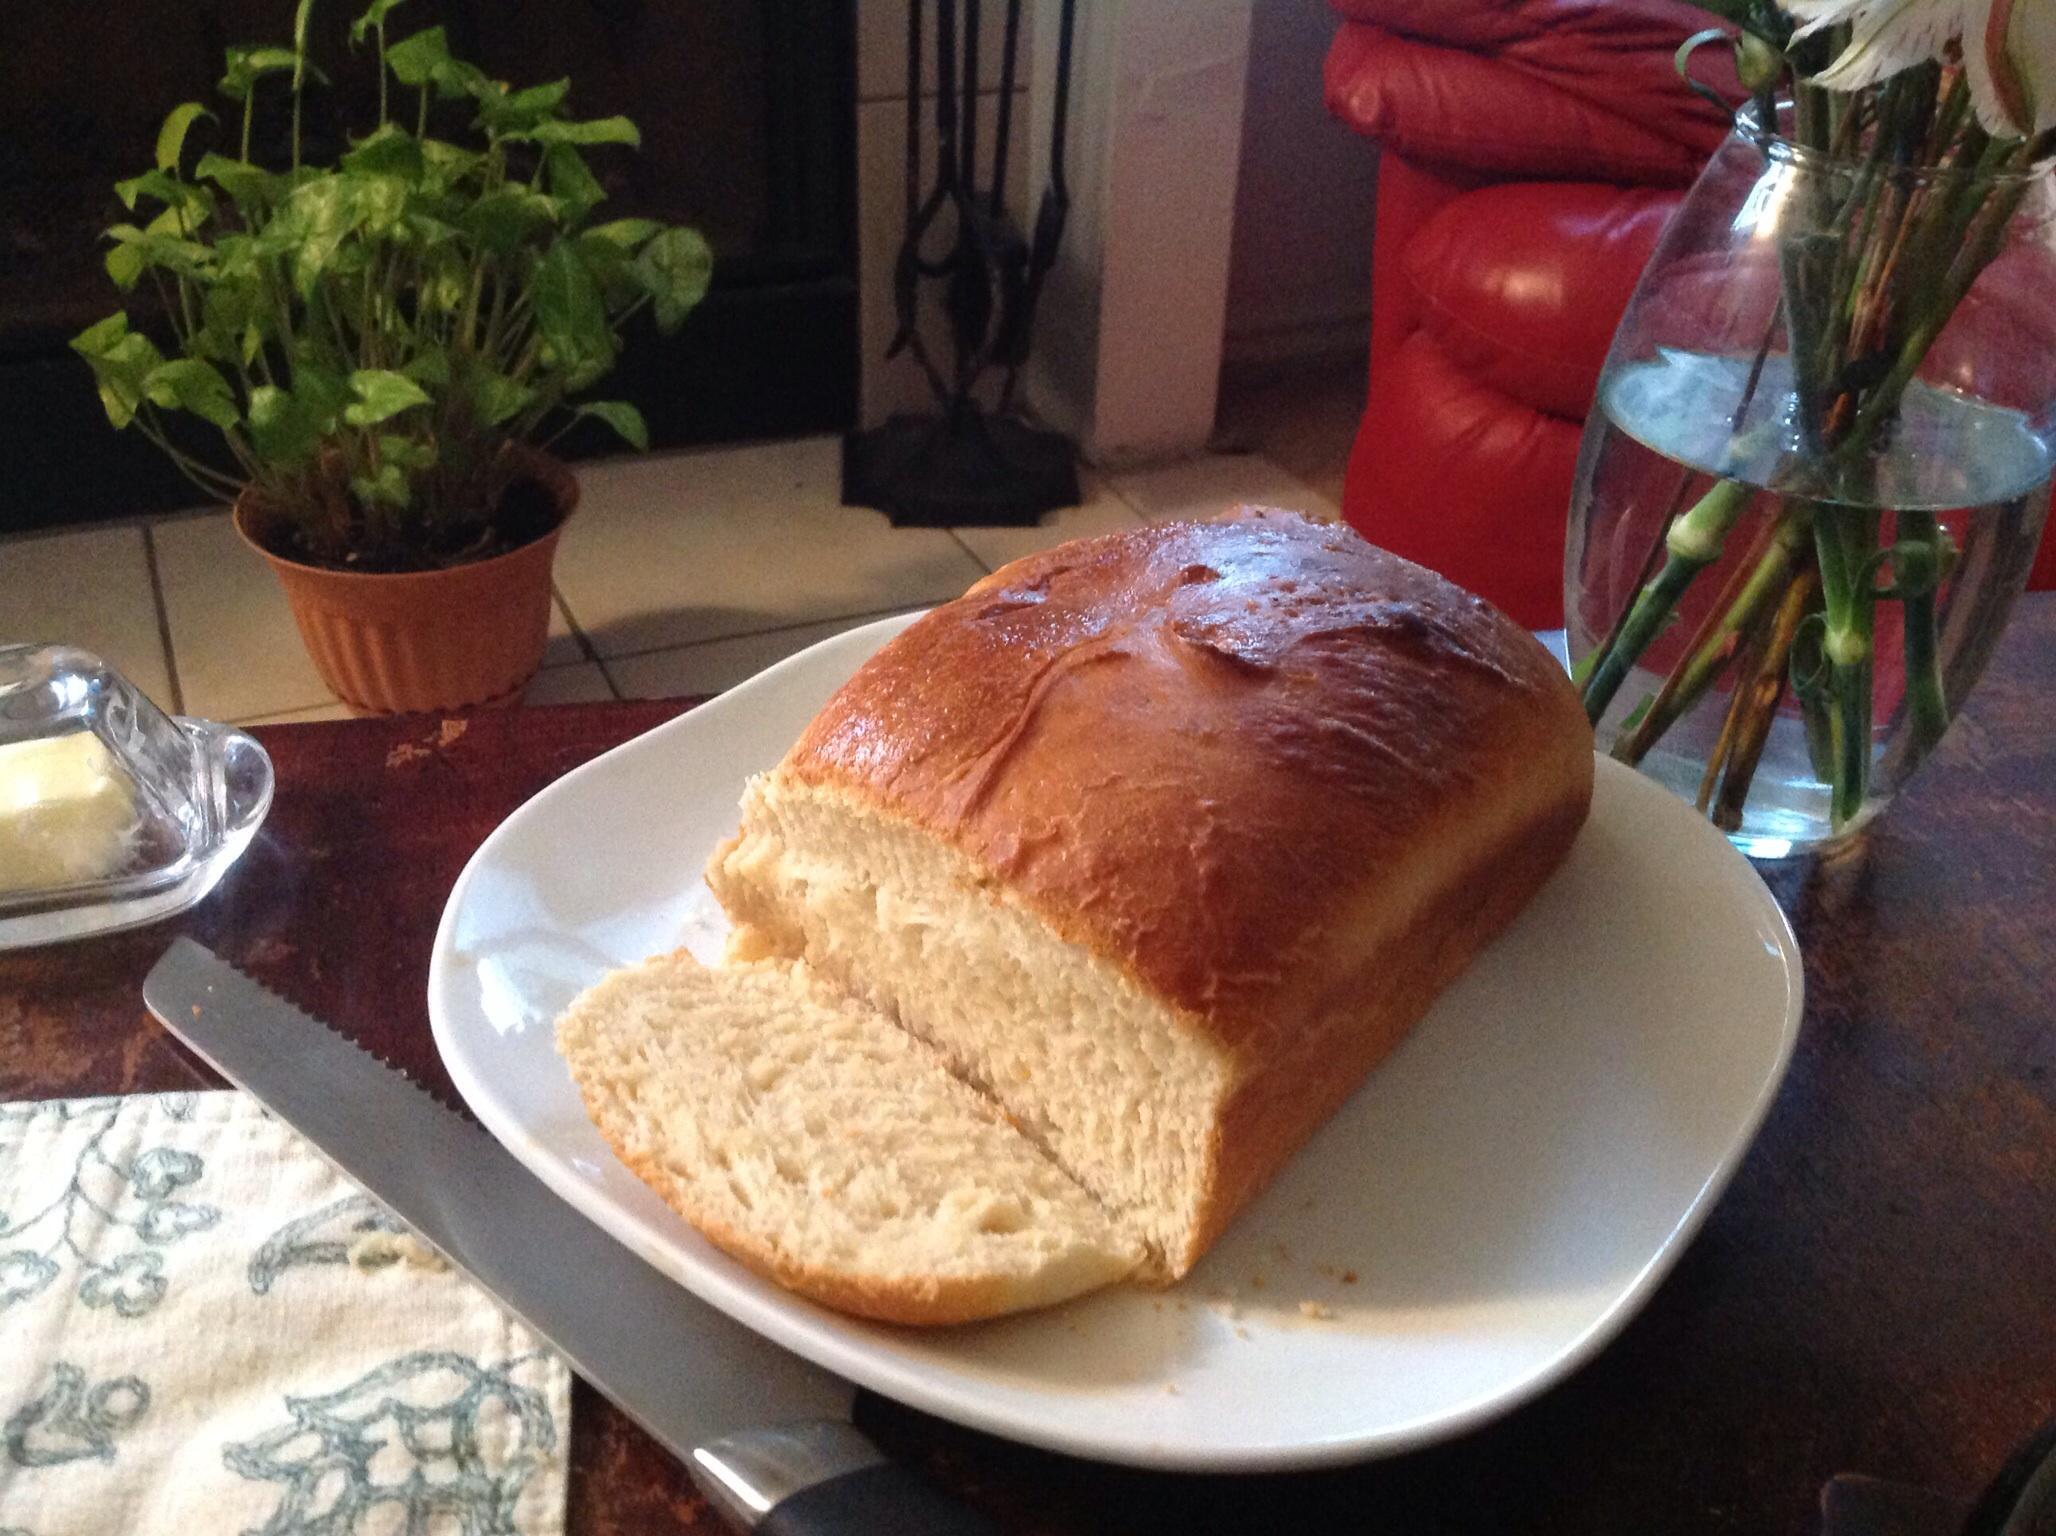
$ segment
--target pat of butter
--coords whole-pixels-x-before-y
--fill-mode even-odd
[[[95,880],[113,874],[127,860],[138,822],[131,785],[101,741],[88,732],[0,746],[0,891],[51,889]]]

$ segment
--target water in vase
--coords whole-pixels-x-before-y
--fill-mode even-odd
[[[1598,743],[1610,750],[1685,655],[1709,614],[1727,605],[1743,572],[1754,568],[1788,497],[1803,496],[1842,517],[1874,518],[1881,551],[1929,517],[1941,524],[1958,553],[1934,596],[1942,692],[1951,705],[1966,694],[1995,644],[2034,554],[2048,505],[2056,445],[2023,413],[1919,382],[1909,388],[1890,439],[1853,471],[1833,480],[1794,446],[1799,436],[1785,362],[1666,351],[1609,372],[1596,405],[1600,429],[1587,434],[1574,493],[1568,560],[1567,627],[1574,661],[1592,651],[1641,586],[1669,521],[1723,477],[1757,489],[1722,546],[1720,559],[1688,587],[1673,621],[1646,650],[1599,722]],[[1746,853],[1777,858],[1830,836],[1830,793],[1817,730],[1811,742],[1798,695],[1785,688],[1738,813],[1729,811],[1729,834]],[[1898,601],[1880,600],[1874,611],[1870,782],[1859,822],[1885,803],[1917,759],[1921,747],[1907,720],[1904,613]],[[1732,668],[1647,749],[1638,766],[1684,798],[1721,808],[1707,769],[1728,726],[1735,682]],[[1871,579],[1889,591],[1894,568],[1881,557]]]

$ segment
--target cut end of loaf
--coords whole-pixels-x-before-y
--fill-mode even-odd
[[[864,1000],[939,1053],[951,1072],[999,1105],[1023,1135],[1095,1196],[1116,1226],[1147,1254],[1137,1278],[1161,1284],[1181,1278],[1200,1256],[1220,1110],[1229,1089],[1231,1065],[1174,1010],[1149,997],[1133,976],[1061,937],[958,852],[850,795],[773,773],[752,781],[744,796],[741,834],[715,854],[707,879],[737,925],[730,958],[801,957],[827,984]]]
[[[1060,1302],[1127,1276],[1141,1258],[1087,1194],[1020,1137],[992,1105],[948,1074],[929,1052],[891,1022],[816,985],[804,967],[774,962],[709,970],[681,951],[614,973],[577,999],[558,1025],[558,1043],[595,1124],[623,1162],[715,1245],[778,1284],[839,1310],[888,1322],[931,1325],[967,1322]]]

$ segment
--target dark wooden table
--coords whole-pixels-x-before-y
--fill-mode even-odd
[[[1805,1533],[1818,1529],[1818,1490],[1833,1473],[1859,1471],[1969,1494],[2056,1404],[2056,726],[2056,597],[2027,599],[1981,689],[1920,781],[1849,856],[1767,871],[1807,954],[1807,1019],[1790,1076],[1756,1146],[1702,1234],[1645,1310],[1597,1360],[1539,1401],[1456,1443],[1383,1463],[1313,1476],[1179,1478],[1106,1468],[1019,1448],[868,1397],[858,1419],[888,1445],[1020,1532],[1327,1532]],[[278,726],[260,732],[278,764],[278,801],[261,839],[209,901],[174,924],[70,946],[0,955],[0,1099],[147,1091],[213,1081],[142,1010],[138,984],[174,931],[188,931],[455,1100],[428,1036],[423,993],[431,936],[445,896],[470,851],[519,802],[576,764],[676,713],[680,703],[571,706],[478,717]],[[716,1530],[681,1469],[582,1385],[576,1398],[570,1530],[577,1536]]]

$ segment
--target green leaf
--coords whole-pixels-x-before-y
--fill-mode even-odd
[[[388,46],[386,53],[386,65],[403,85],[421,87],[432,83],[437,67],[451,61],[443,26],[433,26]]]
[[[148,228],[140,229],[130,224],[115,225],[107,231],[108,237],[116,242],[116,251],[127,251],[130,257],[119,262],[109,261],[110,275],[127,270],[133,261],[136,274],[155,265],[192,277],[211,276],[215,254],[205,245],[185,239],[177,234],[177,214],[169,209],[151,221]]]
[[[508,111],[542,113],[552,111],[561,105],[568,95],[570,82],[566,77],[555,81],[528,87],[513,93],[506,99],[505,106]]]
[[[619,144],[640,147],[640,135],[634,124],[625,117],[615,116],[607,118],[575,122],[571,121],[543,121],[525,133],[508,136],[529,139],[542,144],[576,144],[580,145]]]
[[[566,369],[561,376],[561,392],[565,395],[572,395],[588,389],[611,371],[614,360],[611,354],[601,354],[578,361]]]
[[[389,175],[353,173],[350,178],[353,184],[349,195],[362,228],[376,234],[389,234],[399,225],[407,209],[409,186],[401,178]]]
[[[487,99],[503,93],[503,88],[493,81],[479,68],[467,62],[451,58],[437,65],[432,74],[440,94],[446,98],[466,98]]]
[[[437,451],[433,442],[394,434],[382,434],[376,439],[382,463],[411,471],[418,471],[432,467],[438,459]]]
[[[568,223],[577,223],[606,197],[605,189],[592,174],[577,149],[567,144],[546,146],[543,156],[545,171],[551,194],[565,204]]]
[[[292,49],[280,48],[247,48],[231,47],[226,50],[226,71],[218,87],[222,94],[237,102],[247,99],[257,80],[265,75],[291,71],[301,62]],[[310,68],[318,79],[326,79]]]
[[[108,275],[120,291],[127,292],[132,290],[146,266],[142,251],[133,243],[118,243],[107,252],[103,264]]]
[[[396,124],[388,123],[374,131],[341,157],[341,168],[350,172],[394,177],[411,183],[421,180],[425,165],[420,143],[407,131]]]
[[[441,140],[430,138],[419,141],[426,164],[446,181],[454,182],[472,173],[485,159],[484,155]]]
[[[517,184],[480,196],[458,218],[459,227],[480,245],[497,254],[508,255],[538,231],[554,224],[559,210],[554,200]]]
[[[712,252],[699,232],[688,228],[676,227],[664,230],[646,244],[634,263],[634,271],[651,298],[659,331],[667,335],[673,333],[705,295],[711,279],[713,263]]]
[[[471,268],[466,260],[448,258],[454,247],[445,247],[441,258],[432,264],[419,281],[416,292],[418,306],[423,313],[455,314],[464,303],[470,290]]]
[[[335,264],[346,240],[361,230],[377,235],[392,231],[405,212],[408,188],[399,178],[345,172],[321,175],[296,187],[257,241],[264,253],[288,257],[292,262],[296,289],[304,297],[311,295],[322,273]]]
[[[410,488],[403,468],[395,463],[387,462],[382,464],[375,476],[356,476],[351,478],[350,485],[360,502],[368,506],[380,505],[404,510],[411,502]]]
[[[350,29],[350,36],[353,43],[361,43],[382,21],[405,0],[373,0],[366,11],[353,22]]]
[[[211,196],[204,202],[191,202],[181,207],[168,207],[159,212],[144,228],[145,235],[188,245],[193,252],[203,255],[207,254],[205,247],[189,242],[187,237],[205,223],[212,210]]]
[[[639,451],[648,451],[649,445],[648,429],[641,413],[633,404],[621,401],[586,402],[573,407],[572,414],[579,417],[589,417],[602,421],[631,446]]]
[[[151,370],[144,380],[144,387],[149,399],[160,407],[190,411],[225,429],[235,427],[240,417],[228,383],[211,364],[201,359],[188,357],[168,361]]]
[[[293,30],[293,45],[295,56],[294,85],[296,90],[300,87],[305,72],[310,26],[314,0],[300,0],[295,11]]]
[[[352,372],[349,382],[354,401],[343,409],[344,419],[351,425],[361,427],[376,425],[412,407],[430,403],[430,397],[413,379],[392,370],[372,369]]]
[[[600,240],[625,249],[639,248],[664,230],[665,226],[659,221],[640,218],[627,218],[596,226],[584,232],[584,237]]]
[[[262,269],[257,258],[254,236],[242,233],[228,232],[217,235],[213,243],[217,276],[221,279],[254,280],[260,276]]]
[[[479,369],[470,380],[469,395],[474,413],[480,425],[490,427],[501,425],[529,406],[535,398],[535,392],[502,374]]]
[[[298,462],[312,452],[313,433],[302,431],[303,421],[294,410],[294,402],[285,390],[271,385],[259,385],[252,390],[249,410],[250,432],[253,449],[264,459],[283,464]]]
[[[72,338],[69,344],[72,350],[89,359],[106,357],[121,339],[129,333],[127,313],[117,311],[82,331]]]
[[[633,267],[633,254],[666,228],[657,221],[645,219],[622,219],[581,231],[577,237],[581,252],[600,283],[611,312],[624,308],[646,289],[643,277]]]
[[[271,173],[256,165],[210,152],[201,157],[194,169],[194,179],[214,182],[240,207],[247,208],[269,202],[278,189],[279,179]]]
[[[426,252],[456,240],[460,236],[456,227],[411,207],[405,217],[405,224],[415,245]]]
[[[559,80],[511,92],[498,92],[481,97],[480,123],[491,129],[503,133],[530,129],[548,118],[561,106],[569,92],[569,80]]]
[[[111,423],[118,429],[128,426],[146,397],[146,379],[164,359],[146,336],[128,331],[126,315],[117,313],[89,328],[72,339],[71,345],[92,367],[101,400]]]
[[[575,239],[582,258],[598,283],[610,315],[625,309],[644,291],[641,278],[632,268],[633,258],[628,249],[597,236],[589,230],[576,235]]]
[[[425,386],[445,389],[450,385],[451,373],[448,352],[440,345],[433,344],[404,365],[400,371],[407,378]]]
[[[202,302],[202,326],[200,335],[208,354],[247,365],[262,346],[271,316],[260,281],[252,274],[232,277],[220,276],[206,288]]]
[[[167,116],[160,130],[156,145],[155,157],[158,170],[175,175],[186,137],[194,121],[200,118],[213,119],[214,115],[199,103],[189,102],[174,108]]]
[[[126,208],[134,210],[139,198],[147,196],[168,206],[180,206],[184,204],[189,189],[174,177],[161,170],[155,170],[115,183],[114,190]]]
[[[561,241],[552,245],[537,267],[532,290],[537,331],[555,364],[576,373],[584,366],[612,363],[613,340],[599,286],[572,243]]]
[[[309,368],[298,368],[294,376],[295,390],[291,393],[271,385],[259,385],[251,391],[248,416],[252,446],[260,457],[277,465],[295,465],[311,458],[324,438],[335,429],[335,398],[341,393],[340,380]]]
[[[321,421],[324,434],[336,432],[340,414],[351,394],[348,378],[344,373],[322,361],[314,360],[304,353],[295,358],[292,369],[292,384],[294,392]]]

